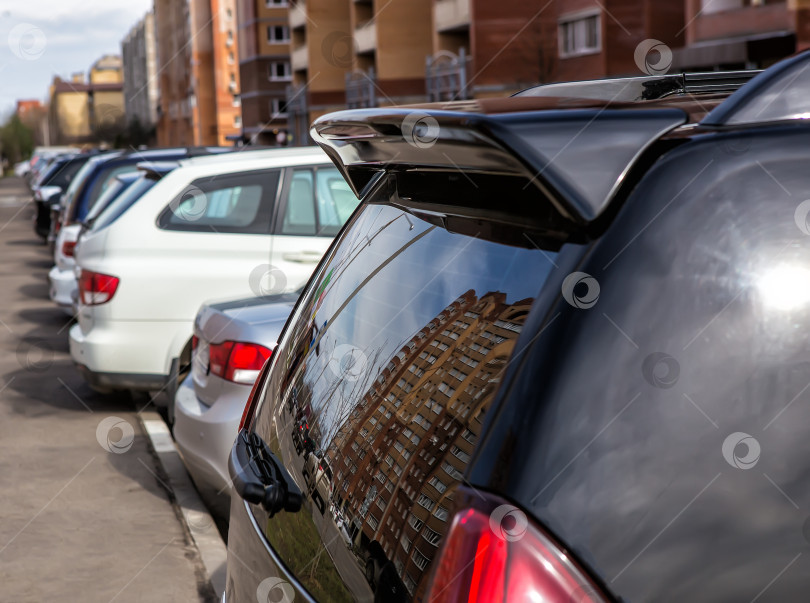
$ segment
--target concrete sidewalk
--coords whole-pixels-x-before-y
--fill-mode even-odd
[[[86,387],[70,361],[67,342],[68,318],[48,300],[47,275],[53,258],[32,231],[30,193],[20,179],[8,178],[0,181],[0,422],[0,601],[80,601],[84,602],[167,601],[213,601],[215,597],[198,554],[166,487],[166,480],[142,430],[133,403],[127,398],[97,395]]]

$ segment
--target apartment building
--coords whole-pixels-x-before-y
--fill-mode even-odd
[[[277,64],[275,72],[271,74],[271,80],[286,82],[286,110],[288,114],[288,127],[291,144],[300,145],[310,144],[309,127],[312,121],[323,114],[346,107],[345,84],[346,73],[351,70],[354,60],[354,39],[352,33],[350,11],[352,0],[291,0],[289,8],[289,24],[291,41],[289,69],[282,64]]]
[[[290,63],[290,41],[289,6],[286,0],[238,0],[237,5],[239,64],[241,84],[242,131],[244,140],[252,144],[269,145],[287,144],[288,115],[286,105],[286,88],[293,81]]]
[[[795,52],[810,47],[810,3],[805,0],[685,0],[686,21],[686,46],[674,52],[674,69],[697,70],[763,68]]]
[[[155,0],[154,9],[157,37],[160,96],[157,134],[159,146],[227,145],[241,137],[241,118],[235,0]]]
[[[154,19],[154,14],[150,12],[134,26],[121,43],[123,66],[123,85],[126,119],[129,124],[138,124],[147,131],[157,123],[158,88],[157,71],[157,56]]]
[[[73,74],[69,81],[55,76],[50,87],[48,109],[48,127],[51,144],[112,143],[125,127],[125,115],[123,85],[123,69],[121,57],[114,55],[105,55],[90,66],[87,76],[81,72]]]
[[[469,290],[437,315],[397,352],[372,385],[358,382],[358,388],[368,388],[356,406],[347,409],[332,439],[322,432],[334,477],[332,503],[345,515],[353,540],[370,549],[378,545],[415,601],[425,597],[426,571],[440,544],[452,506],[453,487],[464,472],[504,368],[530,308],[531,299],[507,304],[504,293],[490,292],[479,297]],[[312,415],[309,423],[318,429],[320,418]],[[408,393],[413,391],[421,392],[417,399]],[[364,454],[368,447],[376,453]],[[419,454],[412,453],[419,443]],[[331,425],[335,417],[325,420]]]

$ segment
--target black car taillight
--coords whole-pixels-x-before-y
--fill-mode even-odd
[[[463,509],[455,515],[438,556],[434,561],[434,570],[426,599],[432,603],[447,603],[463,601],[470,603],[495,603],[519,601],[541,601],[591,603],[604,603],[609,600],[562,549],[518,508],[495,496],[482,492],[475,492],[475,499],[468,498]]]

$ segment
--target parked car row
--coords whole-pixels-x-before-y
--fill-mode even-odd
[[[315,148],[238,150],[222,148],[116,151],[81,156],[82,164],[69,179],[51,180],[53,201],[54,266],[49,273],[51,299],[77,321],[69,331],[71,357],[91,388],[104,393],[126,391],[151,393],[154,403],[165,407],[170,424],[177,418],[174,433],[192,477],[213,504],[220,503],[227,512],[230,489],[227,461],[250,389],[272,350],[299,292],[332,239],[357,206],[359,200],[322,150]],[[74,169],[74,158],[59,157],[52,169]],[[34,229],[42,236],[38,219]]]
[[[557,84],[532,88],[512,98],[348,111],[322,116],[311,129],[319,148],[225,152],[221,149],[111,153],[87,159],[59,201],[53,299],[78,314],[69,336],[71,357],[92,388],[160,392],[187,468],[205,497],[230,504],[225,601],[552,601],[556,602],[801,600],[808,581],[806,499],[810,358],[804,330],[810,329],[809,259],[810,51],[758,72],[697,73]]]
[[[317,119],[311,132],[363,201],[314,270],[253,388],[228,462],[232,484],[226,600],[412,601],[783,601],[804,599],[810,568],[806,511],[810,410],[805,393],[810,376],[808,276],[810,272],[810,170],[810,52],[757,72],[670,75],[541,86],[512,98],[340,112]]]

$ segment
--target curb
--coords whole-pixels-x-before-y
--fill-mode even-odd
[[[157,412],[146,411],[139,414],[139,420],[163,469],[169,480],[169,485],[182,514],[185,524],[199,553],[209,581],[215,592],[218,600],[222,597],[225,589],[227,552],[226,544],[221,537],[214,521],[200,497],[189,476],[167,426],[161,416]]]

